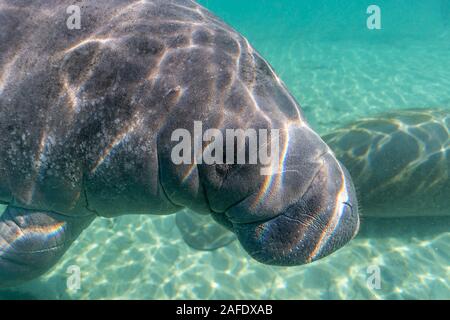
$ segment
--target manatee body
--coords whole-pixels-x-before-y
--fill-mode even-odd
[[[37,277],[54,265],[74,240],[97,216],[112,217],[124,214],[171,214],[186,208],[213,218],[234,232],[245,250],[260,262],[277,265],[297,265],[314,261],[335,251],[353,238],[359,227],[356,197],[350,177],[331,150],[308,125],[295,101],[270,66],[249,44],[247,40],[195,2],[188,0],[88,0],[76,2],[81,14],[81,29],[68,28],[69,8],[73,1],[51,0],[22,1],[16,0],[0,0],[0,201],[8,207],[0,219],[0,286],[12,285]],[[222,133],[229,129],[279,130],[279,154],[270,165],[271,174],[261,174],[264,164],[225,162],[206,163],[201,161],[177,163],[171,153],[180,142],[173,139],[173,133],[180,128],[195,137],[195,121],[202,123],[203,130],[214,129]],[[208,141],[201,142],[192,159],[209,146]],[[235,150],[224,148],[222,156],[233,155]],[[274,147],[275,141],[266,140],[264,147]]]
[[[343,127],[323,137],[335,153],[338,158],[348,169],[355,183],[362,215],[366,216],[383,217],[432,216],[450,216],[450,142],[449,138],[450,124],[450,112],[445,110],[417,109],[390,112],[360,120]]]
[[[356,187],[362,216],[385,218],[450,216],[450,142],[449,138],[450,126],[450,111],[435,109],[416,109],[414,110],[400,110],[379,114],[350,123],[322,137],[333,150],[338,158],[350,172]],[[203,250],[222,247],[230,243],[233,234],[224,227],[217,226],[211,218],[205,217],[200,218],[193,212],[186,211],[177,215],[177,225],[186,243],[193,248]]]

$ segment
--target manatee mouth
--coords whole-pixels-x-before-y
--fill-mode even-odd
[[[257,221],[245,222],[233,222],[233,229],[244,248],[253,258],[265,264],[284,266],[293,266],[312,262],[329,255],[345,245],[357,235],[360,225],[357,200],[354,187],[347,171],[331,154],[319,168],[307,189],[298,200],[273,217]]]

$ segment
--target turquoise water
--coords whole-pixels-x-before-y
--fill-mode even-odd
[[[175,217],[126,216],[108,220],[98,218],[65,255],[59,264],[43,277],[23,286],[0,292],[0,298],[99,299],[159,299],[163,298],[208,299],[450,299],[450,218],[363,219],[360,233],[356,239],[331,256],[310,265],[288,268],[266,266],[252,260],[236,242],[212,252],[196,251],[185,244],[175,224]],[[337,0],[306,1],[302,0],[205,0],[200,2],[222,18],[249,39],[250,43],[270,62],[301,105],[314,129],[322,134],[349,121],[388,110],[415,108],[438,108],[450,110],[450,0],[341,1]],[[382,30],[368,30],[366,9],[373,3],[381,8]],[[80,290],[76,291],[67,290],[68,266],[79,265],[82,279]],[[375,288],[368,285],[373,265],[380,270],[380,286]]]

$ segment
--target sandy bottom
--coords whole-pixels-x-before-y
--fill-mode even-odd
[[[238,299],[392,299],[418,298],[443,299],[450,297],[450,232],[450,218],[390,219],[364,219],[360,235],[348,245],[331,256],[310,265],[288,268],[265,266],[254,261],[246,254],[237,242],[212,252],[202,252],[193,250],[184,243],[175,225],[174,216],[162,217],[127,216],[111,220],[99,219],[88,229],[68,252],[60,263],[47,275],[23,286],[0,292],[0,298],[75,299]],[[81,269],[81,287],[77,292],[67,289],[68,269],[73,264]],[[380,271],[380,289],[367,285],[371,274],[367,270],[376,265]]]

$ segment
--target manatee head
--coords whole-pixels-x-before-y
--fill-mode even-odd
[[[309,128],[306,123],[293,123],[280,130],[280,156],[272,173],[267,175],[261,174],[261,165],[227,165],[203,166],[199,172],[205,179],[208,200],[212,208],[214,218],[234,232],[244,248],[251,256],[260,262],[267,264],[286,266],[299,265],[312,262],[328,255],[345,245],[357,234],[359,227],[358,205],[352,180],[347,171],[317,134]]]

